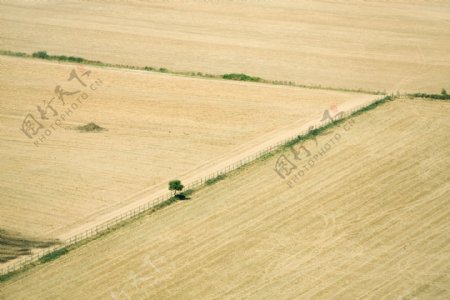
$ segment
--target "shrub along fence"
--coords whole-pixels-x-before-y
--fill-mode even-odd
[[[67,247],[75,244],[87,239],[108,231],[128,220],[130,220],[161,205],[165,202],[174,198],[174,192],[168,192],[168,193],[131,210],[79,234],[75,235],[58,245],[50,247],[33,254],[19,258],[16,262],[7,264],[0,271],[0,275],[5,275],[11,272],[18,271],[31,264],[39,261],[44,262],[49,261],[63,254],[67,253]],[[213,182],[218,176],[222,176],[260,158],[289,143],[299,139],[300,136],[305,136],[310,132],[326,126],[338,119],[319,122],[314,126],[289,138],[280,141],[266,148],[240,160],[222,169],[190,183],[186,186],[186,190],[191,189]],[[378,104],[387,100],[392,100],[391,95],[384,98],[373,100],[368,104],[358,106],[349,111],[347,111],[340,115],[340,120],[360,111],[364,111],[374,107]]]

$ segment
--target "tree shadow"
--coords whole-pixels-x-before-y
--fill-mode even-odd
[[[175,195],[176,199],[178,200],[185,201],[183,200],[188,200],[192,199],[182,193]]]

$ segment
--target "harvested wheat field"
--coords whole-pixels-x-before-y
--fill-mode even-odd
[[[172,70],[203,72],[218,74],[234,72],[245,73],[271,80],[293,81],[302,84],[358,89],[396,91],[420,91],[437,92],[450,84],[450,2],[441,0],[363,1],[265,1],[255,0],[233,1],[112,1],[67,1],[0,1],[0,50],[23,51],[30,54],[41,49],[57,55],[72,55],[106,62],[140,66],[164,67]]]
[[[32,237],[57,238],[64,232],[94,220],[99,216],[117,209],[135,200],[135,193],[161,186],[167,192],[167,181],[183,174],[197,176],[201,167],[223,161],[235,151],[251,150],[267,139],[278,135],[284,128],[302,124],[322,116],[323,111],[333,105],[340,106],[359,104],[378,96],[369,95],[320,91],[288,87],[227,81],[196,79],[156,73],[95,68],[27,59],[0,57],[1,72],[0,77],[0,164],[2,168],[0,184],[0,228],[20,232]],[[33,131],[22,132],[22,123],[29,112],[43,127],[35,136]],[[49,120],[43,120],[40,111],[54,97],[44,117]],[[73,69],[80,79],[68,80]],[[58,85],[63,92],[61,100],[55,90]]]
[[[181,201],[79,248],[51,263],[39,266],[3,284],[1,294],[4,299],[46,298],[83,299],[178,299],[299,299],[448,299],[450,295],[450,242],[448,229],[450,225],[450,116],[450,102],[415,100],[394,100],[356,117],[304,144],[310,152],[310,158],[301,155],[302,161],[295,161],[290,149],[250,166],[211,186],[194,193],[190,201]],[[296,174],[303,170],[303,176],[293,183],[294,173],[282,180],[274,170],[277,159],[282,153],[297,165]],[[326,146],[333,138],[335,143],[330,148]],[[307,170],[302,166],[315,162]]]

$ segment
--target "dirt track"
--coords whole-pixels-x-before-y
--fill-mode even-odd
[[[449,297],[449,242],[448,237],[450,188],[449,117],[450,103],[415,100],[399,100],[357,117],[351,127],[334,128],[333,133],[318,137],[318,146],[312,141],[304,145],[314,153],[338,132],[343,138],[297,183],[290,188],[273,170],[277,157],[259,163],[194,195],[191,200],[178,203],[78,249],[52,263],[35,268],[2,286],[4,299],[61,297],[68,298],[152,297],[160,299],[195,298],[247,298],[272,299],[275,295],[279,298],[364,298],[368,299],[393,298],[445,299]]]

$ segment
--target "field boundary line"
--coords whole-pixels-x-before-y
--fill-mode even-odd
[[[361,88],[357,89],[348,88],[330,87],[320,85],[310,85],[298,83],[293,81],[279,80],[269,80],[258,77],[254,77],[243,74],[225,74],[221,75],[190,71],[178,71],[172,70],[162,67],[157,68],[146,66],[142,67],[138,66],[102,62],[78,57],[59,55],[48,55],[43,57],[35,56],[34,54],[46,51],[39,51],[31,55],[27,53],[4,50],[0,50],[0,55],[23,58],[58,62],[59,63],[72,63],[88,65],[100,67],[106,67],[116,69],[120,69],[159,73],[169,74],[179,76],[195,78],[229,81],[239,81],[253,83],[258,83],[282,86],[287,86],[308,89],[324,90],[341,92],[358,93],[376,95],[386,95],[386,91],[378,91],[366,90]],[[235,79],[227,78],[227,75],[244,75],[251,79],[248,80],[244,79]]]

